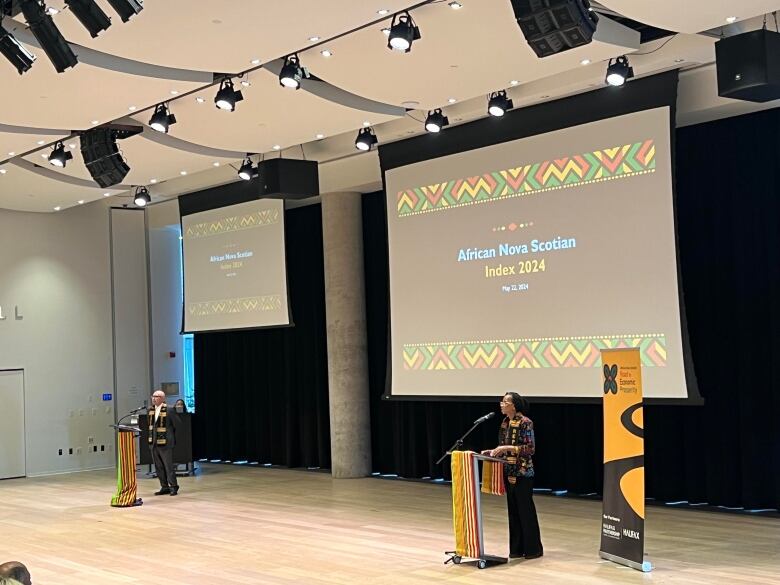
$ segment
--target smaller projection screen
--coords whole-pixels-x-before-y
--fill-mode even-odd
[[[181,216],[183,249],[184,295],[184,314],[183,331],[188,332],[218,331],[290,325],[285,256],[284,204],[283,200],[259,199],[224,207]]]
[[[391,357],[391,394],[396,397],[492,397],[514,389],[526,396],[557,399],[596,398],[601,395],[600,349],[636,346],[641,351],[645,396],[657,399],[688,399],[679,292],[673,198],[669,107],[660,107],[397,167],[385,171],[389,246]]]

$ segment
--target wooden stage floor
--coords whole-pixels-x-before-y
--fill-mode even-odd
[[[326,473],[206,464],[198,477],[180,479],[181,495],[153,497],[157,481],[140,476],[139,493],[146,503],[139,508],[111,509],[108,504],[116,482],[113,470],[37,478],[0,481],[0,561],[21,560],[30,566],[35,585],[133,584],[192,585],[277,583],[334,584],[511,583],[538,584],[663,583],[752,585],[780,583],[780,519],[655,507],[648,508],[647,553],[656,568],[647,575],[598,559],[600,502],[547,496],[536,496],[545,551],[544,558],[479,570],[473,566],[445,564],[443,551],[453,548],[449,487],[425,483],[369,479],[335,481]],[[507,533],[504,498],[484,497],[487,552],[506,555]]]

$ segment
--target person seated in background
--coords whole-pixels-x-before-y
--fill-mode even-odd
[[[186,404],[183,399],[178,399],[174,404],[174,410],[178,413],[188,413]]]
[[[18,561],[11,561],[0,564],[0,585],[4,585],[2,579],[5,579],[5,583],[19,583],[22,585],[31,585],[31,576],[26,566],[22,563]]]

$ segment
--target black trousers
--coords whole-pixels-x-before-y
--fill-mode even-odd
[[[536,556],[543,553],[539,527],[536,510],[533,500],[533,478],[517,477],[515,484],[509,483],[508,478],[505,478],[509,525],[510,549],[510,556]]]
[[[178,488],[178,485],[175,472],[175,467],[173,461],[173,448],[164,448],[153,446],[151,447],[152,457],[158,478],[160,482],[161,488]]]

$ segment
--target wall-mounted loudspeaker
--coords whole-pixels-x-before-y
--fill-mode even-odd
[[[590,43],[596,30],[599,15],[591,11],[588,0],[511,0],[516,19],[527,41],[538,57],[545,57]]]
[[[766,102],[780,98],[780,33],[764,29],[749,32],[722,39],[715,43],[718,90],[718,96],[756,102]]]

